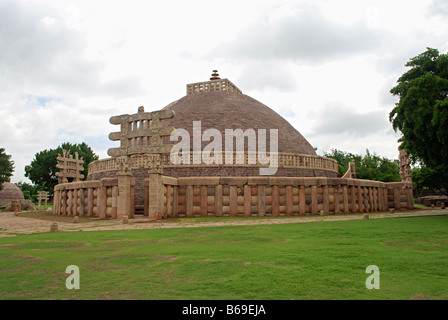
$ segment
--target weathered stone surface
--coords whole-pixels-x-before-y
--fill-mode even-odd
[[[399,147],[398,149],[399,151],[399,160],[400,172],[401,180],[404,182],[412,182],[412,177],[410,164],[410,160],[405,150],[404,150]]]
[[[56,223],[52,223],[51,227],[50,228],[50,232],[57,232],[58,230],[58,224]]]
[[[9,210],[11,212],[16,212],[21,211],[21,206],[19,202],[17,201],[12,201],[11,204],[11,206]]]

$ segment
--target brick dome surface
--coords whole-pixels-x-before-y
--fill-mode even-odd
[[[225,129],[254,129],[256,133],[258,129],[267,129],[267,141],[266,149],[270,151],[269,140],[269,129],[278,129],[278,152],[285,153],[296,153],[310,155],[316,155],[315,151],[308,141],[286,120],[270,108],[256,100],[242,93],[216,91],[214,92],[201,92],[190,94],[168,105],[163,109],[170,109],[175,111],[175,117],[164,121],[164,126],[171,126],[186,129],[190,134],[192,144],[193,137],[193,121],[201,121],[202,132],[207,129],[213,128],[219,130],[223,137],[223,149],[224,147],[224,137]],[[211,142],[202,142],[202,148],[210,143]]]
[[[22,191],[15,185],[13,183],[5,182],[2,184],[2,188],[0,191],[0,200],[8,199],[9,200],[23,200],[24,198]]]

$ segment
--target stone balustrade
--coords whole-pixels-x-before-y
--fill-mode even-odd
[[[318,156],[298,154],[288,153],[279,153],[277,160],[278,161],[277,165],[281,168],[293,168],[316,169],[330,171],[336,173],[338,172],[338,165],[335,159]],[[249,160],[251,156],[248,152],[241,154],[234,151],[233,164],[225,164],[225,157],[223,152],[223,164],[205,164],[202,160],[200,164],[196,159],[201,159],[201,155],[196,153],[190,152],[190,164],[173,164],[170,159],[170,155],[168,154],[162,156],[163,164],[165,168],[171,168],[191,166],[248,166],[246,167],[255,166],[259,167],[262,166],[255,155],[256,163],[251,163]],[[100,172],[119,170],[120,166],[120,161],[116,158],[109,158],[107,159],[97,160],[90,163],[88,169],[89,175],[90,175]],[[151,160],[149,154],[138,154],[130,157],[131,169],[150,168]]]
[[[390,208],[404,210],[413,208],[412,186],[410,182],[385,183],[375,181],[345,178],[307,177],[303,178],[279,177],[184,177],[178,178],[162,176],[163,209],[160,217],[229,216],[289,216],[327,214],[339,214],[386,211]],[[104,178],[100,180],[60,184],[55,187],[53,213],[58,215],[98,217],[102,219],[117,218],[118,178]],[[149,188],[149,179],[145,179],[144,196],[144,214],[148,215],[150,193]],[[134,189],[132,184],[131,203],[133,203]],[[132,209],[129,218],[133,218],[134,210]]]
[[[367,180],[332,178],[288,178],[266,177],[184,177],[180,178],[162,177],[162,182],[164,186],[164,203],[163,216],[167,217],[220,216],[284,216],[327,214],[340,214],[370,212],[387,211],[389,207],[400,210],[413,208],[412,191],[412,185],[406,182],[394,183],[386,183]],[[147,195],[148,184],[145,180],[145,189]]]
[[[205,92],[220,91],[233,92],[242,93],[242,91],[228,79],[216,79],[218,80],[207,81],[189,84],[187,84],[187,95],[195,93]]]
[[[102,178],[104,179],[93,181],[89,181],[66,183],[56,185],[54,189],[53,208],[53,214],[57,215],[99,217],[100,219],[117,218],[118,182],[118,178]],[[133,209],[132,212],[130,218],[133,218]],[[133,198],[133,192],[131,192],[131,198]]]

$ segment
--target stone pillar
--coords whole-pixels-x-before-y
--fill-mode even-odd
[[[133,204],[131,204],[131,184],[133,176],[130,172],[120,172],[117,174],[118,178],[118,189],[117,212],[117,218],[121,218],[124,216],[131,216],[131,208]],[[106,194],[103,195],[106,197]]]
[[[135,206],[134,207],[135,201],[135,182],[134,177],[132,177],[131,182],[131,197],[130,206],[131,206],[129,218],[133,219],[134,218]]]
[[[62,189],[61,192],[61,198],[62,205],[61,207],[63,216],[64,215],[68,215],[67,212],[67,191],[64,189]]]
[[[259,186],[258,187],[258,215],[260,216],[264,216],[265,214],[265,186],[263,185]]]
[[[93,216],[93,188],[88,188],[88,199],[87,204],[88,202],[87,209],[87,216]]]
[[[400,188],[395,186],[394,185],[394,190],[393,188],[394,194],[394,206],[395,210],[399,210],[401,209],[400,196]]]
[[[230,212],[230,216],[237,216],[237,186],[233,185],[230,185],[229,189],[230,189],[229,199],[230,201],[230,205],[229,203],[230,209],[229,207]]]
[[[380,188],[376,187],[374,188],[373,189],[373,199],[375,211],[380,211],[379,208],[378,195],[379,189]]]
[[[337,214],[341,213],[340,212],[340,207],[339,186],[335,185],[334,188],[334,193],[335,209],[334,213]]]
[[[215,216],[220,217],[218,216],[222,216],[223,202],[223,189],[222,185],[216,185],[215,188]],[[188,189],[187,190],[188,192]]]
[[[365,205],[364,208],[365,212],[371,212],[371,207],[370,203],[369,192],[368,187],[363,187],[363,200]]]
[[[359,213],[362,213],[364,210],[363,196],[362,194],[363,190],[361,186],[358,186],[357,190],[358,194],[358,209]]]
[[[379,211],[385,211],[384,206],[383,192],[383,188],[379,187],[377,191],[378,210]]]
[[[287,186],[286,187],[286,215],[288,216],[292,216],[293,214],[293,196],[292,187],[293,186],[289,185]]]
[[[73,199],[73,190],[67,190],[68,196],[67,213],[68,217],[70,215],[72,215],[73,201],[72,203]]]
[[[73,216],[78,216],[78,190],[80,189],[76,188],[74,189],[73,190]]]
[[[144,216],[148,217],[149,201],[149,181],[150,180],[146,179],[144,181]]]
[[[343,186],[343,197],[344,213],[349,213],[349,209],[348,192],[348,188],[347,186]]]
[[[193,215],[193,186],[191,185],[187,185],[186,188],[186,194],[185,198],[186,206],[186,216],[188,217],[192,217]],[[222,211],[222,197],[221,199],[221,213]],[[222,188],[221,190],[221,198],[222,196]]]
[[[168,217],[171,217],[172,215],[172,186],[170,185],[166,185],[165,187],[164,185],[165,193],[165,194],[163,203],[165,215]],[[202,200],[201,198],[201,211],[202,209]],[[207,202],[205,204],[207,207]]]
[[[173,202],[172,215],[173,217],[177,217],[178,215],[178,186],[174,186],[173,189]]]
[[[57,215],[58,213],[58,209],[59,205],[58,203],[59,191],[55,190],[54,192],[53,203],[53,215]]]
[[[323,188],[322,197],[323,205],[323,209],[325,214],[329,214],[329,189],[328,185],[324,185]]]
[[[101,185],[97,190],[97,207],[98,217],[101,219],[106,219],[106,209],[107,205],[106,201],[107,201],[106,187],[105,187]]]
[[[318,214],[318,206],[317,191],[317,187],[318,186],[314,185],[310,187],[311,191],[311,214],[313,215]]]
[[[80,201],[79,210],[79,214],[80,216],[84,216],[85,210],[85,197],[84,193],[85,189],[84,187],[80,189],[80,193],[79,197]]]
[[[278,185],[274,185],[272,188],[272,215],[275,216],[279,216],[279,187]]]
[[[112,189],[112,204],[111,217],[113,218],[117,218],[118,212],[118,197],[119,193],[118,190],[118,186],[113,186]]]
[[[301,185],[299,191],[299,214],[301,215],[305,215],[306,213],[306,195],[305,186]]]
[[[149,198],[148,215],[149,219],[161,219],[163,216],[163,188],[162,177],[160,173],[153,173],[149,172]],[[192,201],[192,193],[191,195],[191,203]],[[193,186],[188,186],[191,187]]]
[[[208,205],[207,200],[207,185],[202,185],[200,191],[200,200],[201,216],[203,217],[207,217],[208,215],[207,209]],[[169,197],[171,197],[170,186],[168,186],[167,195],[167,205],[168,207]]]
[[[350,187],[351,197],[351,209],[352,207],[351,211],[352,213],[356,212],[356,194],[355,196],[356,191],[354,186],[352,186]]]

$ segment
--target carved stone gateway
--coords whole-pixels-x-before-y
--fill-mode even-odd
[[[69,178],[73,178],[73,182],[77,182],[81,181],[85,176],[81,173],[84,169],[83,165],[84,161],[81,157],[80,159],[77,152],[75,152],[75,159],[67,150],[63,150],[63,155],[58,154],[57,160],[58,162],[56,166],[60,171],[55,173],[58,178],[58,183],[67,183]]]
[[[120,141],[120,148],[112,148],[108,150],[108,155],[112,157],[118,157],[120,164],[120,170],[118,174],[118,217],[131,215],[130,211],[132,206],[131,202],[131,182],[133,178],[131,171],[130,160],[130,156],[141,154],[148,154],[150,164],[149,175],[149,198],[148,211],[149,219],[159,219],[163,217],[163,186],[161,176],[163,169],[162,154],[170,153],[172,145],[163,144],[163,137],[169,136],[174,129],[173,127],[163,127],[162,120],[174,117],[174,112],[170,110],[165,110],[150,112],[144,112],[144,107],[139,107],[138,113],[131,115],[126,114],[110,118],[110,123],[120,125],[122,131],[118,132],[113,132],[109,134],[109,139],[113,141]]]
[[[48,192],[46,191],[38,191],[38,210],[42,209],[41,208],[41,202],[44,202],[44,208],[45,212],[47,210]]]

